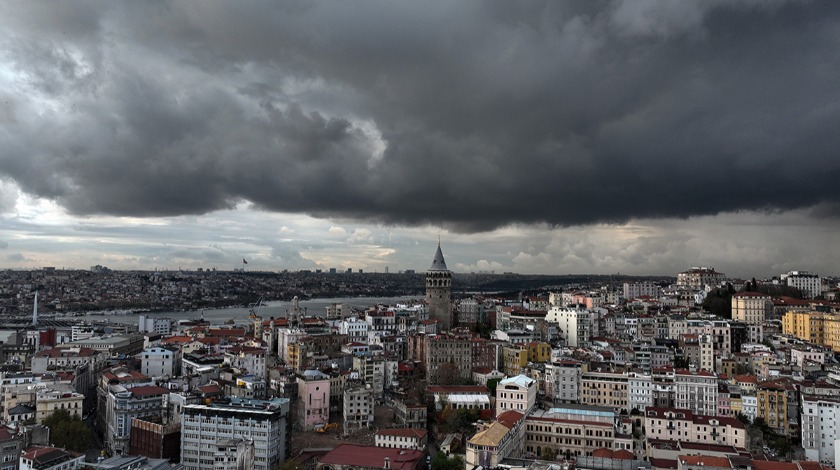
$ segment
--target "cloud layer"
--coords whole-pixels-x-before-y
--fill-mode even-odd
[[[840,54],[839,6],[832,2],[605,1],[453,4],[449,2],[249,2],[174,2],[6,4],[0,17],[0,179],[12,180],[27,194],[52,200],[72,213],[144,217],[203,214],[249,201],[264,210],[404,225],[438,224],[460,232],[484,231],[516,223],[568,226],[645,218],[702,216],[745,209],[770,210],[820,206],[819,218],[836,217],[840,196],[840,132]]]

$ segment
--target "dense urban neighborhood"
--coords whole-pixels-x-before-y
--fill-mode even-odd
[[[790,271],[769,279],[732,279],[710,267],[692,267],[671,277],[629,280],[606,276],[537,287],[539,279],[487,274],[467,278],[449,271],[439,244],[427,271],[355,276],[351,273],[139,272],[111,271],[101,266],[75,271],[52,269],[0,272],[0,410],[0,469],[171,469],[350,470],[491,469],[694,470],[701,469],[812,470],[835,467],[840,460],[840,309],[837,280],[804,271]],[[392,295],[395,301],[361,308],[335,301],[319,312],[307,307],[308,299],[329,296]],[[181,311],[240,305],[250,310],[244,321],[185,318]],[[290,300],[283,315],[267,316],[261,306],[267,300]],[[520,281],[533,288],[492,292],[488,286],[509,287]],[[117,321],[128,311],[137,322]]]

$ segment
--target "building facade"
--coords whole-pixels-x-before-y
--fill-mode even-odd
[[[192,404],[184,406],[182,418],[181,449],[181,462],[185,470],[200,470],[214,468],[217,442],[227,439],[246,438],[253,440],[254,451],[253,470],[271,470],[284,461],[290,451],[290,435],[288,431],[289,407],[289,399],[277,398],[270,401],[260,400],[217,400],[210,404]]]

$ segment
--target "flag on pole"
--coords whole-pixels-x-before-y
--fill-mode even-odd
[[[242,262],[244,263],[242,264],[248,264],[248,261],[247,263],[246,259],[243,258]]]

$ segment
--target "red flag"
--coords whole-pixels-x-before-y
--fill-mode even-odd
[[[244,263],[242,264],[248,264],[248,261],[247,263],[246,259],[243,258],[242,262]]]

